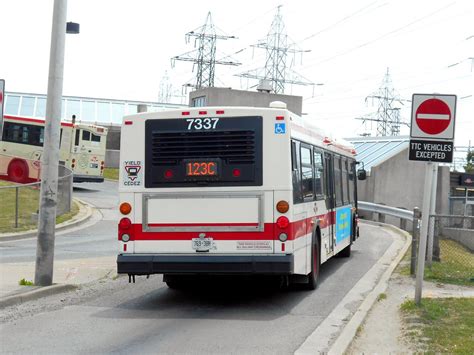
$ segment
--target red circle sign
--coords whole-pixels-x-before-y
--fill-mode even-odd
[[[416,122],[418,126],[424,133],[433,135],[442,133],[450,125],[451,119],[451,112],[449,107],[444,101],[437,99],[428,99],[419,105],[416,111]]]

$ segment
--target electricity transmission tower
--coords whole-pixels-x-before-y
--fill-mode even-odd
[[[182,94],[179,90],[174,89],[169,76],[168,71],[165,72],[161,79],[159,86],[158,98],[158,102],[163,103],[171,103],[175,101],[179,100],[180,103],[184,103],[184,100],[186,96]]]
[[[196,49],[178,56],[171,58],[172,68],[174,65],[176,60],[193,62],[193,72],[194,70],[194,65],[197,65],[195,88],[198,89],[204,87],[214,87],[215,71],[215,64],[226,65],[231,65],[235,66],[240,65],[240,63],[233,61],[216,60],[216,43],[218,39],[222,40],[235,39],[234,36],[221,35],[216,33],[216,30],[211,17],[210,11],[207,16],[206,23],[202,26],[186,34],[186,43],[189,43],[191,37],[195,37],[194,46]]]
[[[376,103],[377,107],[377,112],[370,117],[362,117],[356,118],[365,122],[369,121],[377,122],[376,133],[377,136],[396,136],[400,135],[400,127],[402,124],[409,125],[401,121],[400,114],[400,109],[399,105],[404,105],[403,102],[408,101],[400,98],[393,87],[388,67],[381,85],[379,89],[373,94],[365,98],[366,102],[370,99],[372,100],[372,104]]]
[[[294,54],[298,53],[309,52],[309,50],[304,50],[296,49],[294,43],[289,43],[282,15],[280,11],[281,5],[280,5],[272,22],[270,30],[265,38],[259,41],[251,47],[266,49],[266,56],[265,67],[252,70],[236,75],[245,78],[255,79],[259,80],[261,84],[265,83],[270,85],[271,91],[278,94],[285,92],[285,84],[308,85],[314,85],[314,84],[291,69],[292,64],[288,65],[287,61],[287,57],[290,53]]]

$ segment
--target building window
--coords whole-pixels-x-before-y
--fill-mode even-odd
[[[33,116],[34,112],[35,101],[35,97],[27,96],[23,96],[21,105],[20,110],[20,115],[23,116]]]
[[[86,120],[87,121],[96,121],[95,108],[95,101],[84,101],[86,100],[82,101],[82,119]]]
[[[195,107],[201,107],[206,106],[206,97],[204,96],[200,96],[202,97],[197,97],[192,99],[192,106]]]
[[[38,117],[45,118],[46,116],[46,98],[42,97],[38,97],[37,100],[35,112],[35,116]]]
[[[20,96],[7,95],[6,98],[5,110],[5,114],[10,115],[18,115],[20,99]]]
[[[99,101],[98,103],[97,101],[97,121],[100,122],[110,122],[110,108],[111,104],[108,102],[103,102]]]

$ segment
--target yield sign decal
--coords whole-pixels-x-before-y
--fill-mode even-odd
[[[416,111],[416,122],[419,128],[424,132],[432,135],[442,133],[449,126],[451,119],[451,112],[449,106],[445,102],[435,98],[429,99],[420,104],[420,105]]]

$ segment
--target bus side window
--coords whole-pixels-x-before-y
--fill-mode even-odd
[[[349,164],[348,181],[349,199],[352,204],[356,201],[355,190],[355,185],[357,181],[355,177],[355,164],[354,162],[350,162]]]
[[[313,170],[312,163],[311,150],[309,147],[301,145],[301,173],[302,179],[301,177],[302,184],[303,198],[305,201],[309,201],[313,200],[314,196],[313,185]]]
[[[76,130],[75,139],[75,146],[79,146],[80,138],[80,129],[78,129]]]
[[[322,152],[314,148],[313,147],[314,163],[314,183],[316,198],[317,200],[321,200],[324,199],[324,179],[323,156]]]
[[[343,196],[343,204],[345,205],[349,204],[350,200],[348,192],[348,170],[347,161],[344,157],[344,159],[341,159],[342,167],[342,176]]]
[[[292,169],[292,173],[293,193],[293,197],[294,203],[301,203],[303,200],[301,188],[301,167],[299,163],[299,156],[297,146],[297,142],[293,141],[291,143]]]
[[[82,133],[82,140],[85,141],[90,141],[90,139],[91,133],[89,131],[83,130]]]
[[[336,156],[334,156],[334,180],[335,188],[336,206],[340,206],[343,204],[342,187],[342,182],[341,165],[341,161],[340,157]]]
[[[100,142],[101,140],[101,136],[93,134],[91,134],[91,141],[94,142]]]

